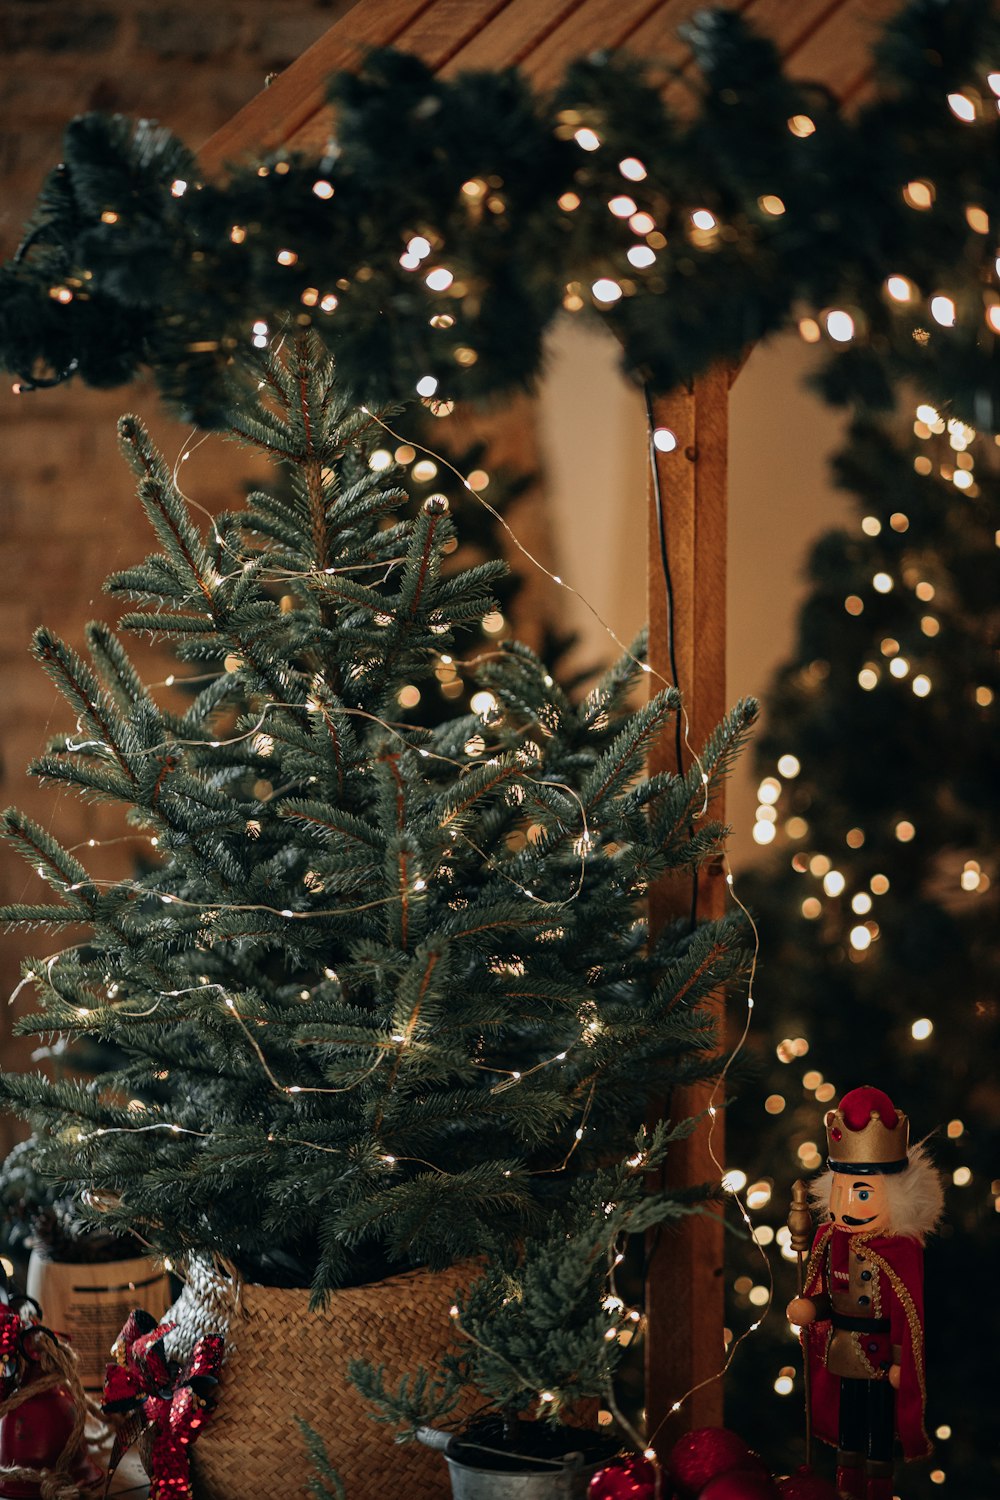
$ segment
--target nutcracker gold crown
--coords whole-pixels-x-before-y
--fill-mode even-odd
[[[828,1166],[835,1172],[849,1172],[873,1174],[893,1174],[904,1170],[908,1164],[909,1122],[906,1115],[898,1111],[894,1128],[887,1127],[877,1110],[873,1110],[867,1123],[859,1129],[852,1129],[847,1123],[839,1106],[825,1115],[828,1141]]]

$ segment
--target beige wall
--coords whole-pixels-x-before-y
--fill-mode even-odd
[[[548,597],[555,621],[581,638],[571,660],[582,668],[613,661],[621,652],[601,620],[628,646],[646,620],[646,508],[647,464],[645,426],[641,397],[619,374],[619,348],[614,338],[579,322],[565,319],[549,338],[545,378],[540,389],[538,412],[544,473],[556,560],[552,569],[577,591],[575,595],[550,584]]]
[[[730,408],[727,699],[764,694],[774,669],[792,650],[795,614],[804,592],[803,570],[811,540],[847,513],[846,501],[827,482],[827,458],[837,444],[842,421],[803,386],[815,353],[790,333],[754,350],[734,385]],[[618,373],[618,351],[613,339],[569,320],[549,339],[548,370],[539,401],[541,437],[552,516],[557,572],[580,593],[626,643],[645,619],[647,466],[645,423],[641,400]],[[752,839],[757,783],[747,754],[727,788],[727,816],[734,830],[730,848],[735,869],[760,854]],[[577,597],[549,585],[559,618],[581,635],[574,660],[584,665],[612,660],[618,649],[602,624]]]
[[[833,488],[828,479],[827,460],[841,440],[843,420],[803,384],[816,355],[793,333],[756,349],[735,382],[730,402],[730,438],[726,676],[728,698],[764,694],[774,670],[793,650],[796,612],[805,592],[804,571],[811,543],[821,531],[841,523],[849,513],[848,499]],[[757,782],[747,755],[727,788],[727,817],[734,829],[730,847],[734,868],[753,860],[761,851],[752,839]]]

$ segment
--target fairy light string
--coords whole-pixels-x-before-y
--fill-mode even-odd
[[[552,583],[578,599],[625,657],[645,674],[654,678],[667,690],[676,686],[648,662],[635,655],[610,623],[581,591],[548,568],[523,542],[501,513],[473,487],[468,478],[443,454],[416,439],[406,437],[366,407],[361,408],[397,442],[424,452],[451,472],[465,490],[501,527],[521,555]],[[689,740],[690,726],[686,708],[682,697],[678,710],[684,729],[684,743],[698,767],[704,792],[703,806],[698,816],[703,816],[708,807],[708,776],[696,751]]]
[[[652,1446],[666,1422],[680,1411],[692,1396],[721,1379],[726,1375],[741,1345],[759,1330],[772,1308],[775,1290],[773,1263],[764,1246],[756,1237],[754,1224],[741,1190],[729,1176],[715,1149],[714,1137],[720,1113],[719,1099],[729,1072],[746,1043],[751,1027],[755,1003],[753,989],[758,964],[760,945],[759,930],[750,911],[741,900],[736,890],[728,852],[723,855],[727,889],[731,897],[743,913],[753,933],[753,949],[747,987],[745,1018],[741,1032],[713,1086],[706,1109],[708,1118],[707,1145],[710,1158],[729,1197],[736,1205],[740,1217],[762,1261],[766,1276],[767,1300],[759,1316],[729,1343],[723,1362],[717,1371],[692,1385],[672,1401],[660,1422],[650,1435],[647,1455],[655,1459],[655,1451]]]
[[[414,733],[432,733],[424,726],[394,724],[369,711],[342,705],[320,705],[309,699],[304,702],[270,702],[263,707],[252,726],[238,735],[209,739],[176,736],[135,753],[142,756],[172,752],[180,747],[220,749],[253,740],[263,728],[269,714],[282,709],[318,711],[361,718],[374,723],[420,757],[438,761],[465,775],[480,764],[491,764],[491,759],[462,761],[407,739],[403,727]],[[577,804],[581,825],[573,843],[578,846],[579,874],[569,896],[554,901],[540,896],[509,873],[500,863],[478,846],[463,829],[452,829],[451,836],[468,844],[497,873],[533,903],[560,909],[578,898],[584,884],[587,852],[593,847],[586,807],[577,790],[568,783],[532,777],[523,766],[510,768],[520,782],[565,792]],[[401,893],[359,906],[298,912],[257,903],[193,902],[178,896],[154,892],[162,901],[228,911],[245,910],[271,911],[285,917],[303,920],[346,914],[402,899]],[[129,889],[128,882],[89,880],[62,884],[66,891],[75,891],[92,884]],[[92,749],[105,749],[103,742],[86,740],[64,746],[69,751],[86,754]],[[426,888],[426,876],[418,876],[408,893],[418,893]],[[89,839],[72,847],[97,847],[105,841]],[[144,837],[139,834],[105,842],[133,842]],[[447,815],[440,826],[447,827],[455,816],[454,812]],[[145,892],[145,887],[134,886],[130,888]],[[47,876],[49,884],[60,884]],[[149,841],[157,846],[155,837]]]

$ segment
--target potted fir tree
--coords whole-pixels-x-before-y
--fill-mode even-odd
[[[308,1421],[326,1442],[354,1500],[378,1489],[369,1441],[391,1442],[345,1379],[351,1356],[404,1369],[445,1349],[455,1286],[472,1278],[477,1256],[515,1257],[606,1163],[626,1159],[646,1110],[673,1084],[710,1076],[716,1066],[707,996],[744,969],[744,932],[735,917],[646,933],[646,885],[668,870],[691,873],[721,849],[722,828],[697,816],[746,735],[754,706],[738,705],[685,776],[645,774],[645,751],[679,711],[673,688],[631,707],[641,669],[641,642],[579,702],[571,701],[532,652],[510,641],[487,652],[476,671],[483,710],[425,728],[405,714],[488,611],[499,562],[447,573],[455,531],[444,495],[430,495],[415,516],[395,514],[406,496],[374,451],[385,438],[377,416],[341,390],[320,342],[308,335],[286,342],[281,360],[262,353],[251,389],[234,400],[230,433],[277,458],[291,477],[279,495],[259,493],[203,531],[137,420],[124,418],[120,433],[160,550],[110,579],[110,591],[140,601],[121,628],[172,640],[197,692],[180,709],[163,706],[141,680],[118,636],[102,624],[88,627],[89,662],[43,629],[33,649],[77,714],[81,732],[55,741],[32,769],[46,780],[119,803],[158,847],[155,868],[100,883],[44,829],[12,810],[3,826],[57,899],[6,908],[5,921],[86,925],[90,939],[29,970],[40,1003],[22,1029],[113,1042],[125,1059],[87,1087],[30,1073],[3,1077],[2,1095],[36,1125],[43,1168],[94,1193],[108,1228],[135,1233],[188,1269],[179,1315],[195,1332],[227,1324],[227,1362],[218,1409],[195,1454],[206,1496],[287,1489],[294,1416]],[[433,1494],[440,1481],[433,1466],[409,1475],[410,1494]]]

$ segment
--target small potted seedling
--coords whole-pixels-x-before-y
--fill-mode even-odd
[[[349,1376],[372,1406],[375,1420],[395,1424],[401,1442],[415,1439],[442,1451],[448,1463],[454,1500],[583,1500],[590,1478],[624,1445],[642,1445],[620,1413],[613,1392],[613,1373],[642,1316],[618,1294],[615,1276],[627,1237],[695,1210],[666,1194],[646,1191],[645,1174],[661,1162],[672,1133],[663,1125],[639,1134],[631,1157],[580,1180],[566,1208],[539,1234],[525,1240],[517,1253],[499,1254],[456,1299],[450,1310],[456,1338],[452,1350],[435,1371],[421,1366],[388,1389],[382,1368],[353,1360]],[[601,1406],[613,1419],[607,1427],[597,1425]]]

